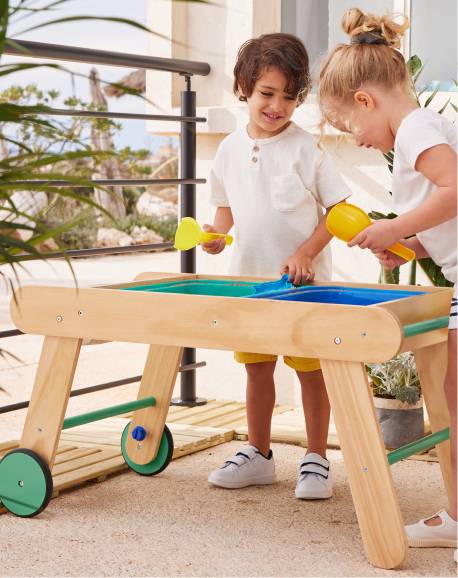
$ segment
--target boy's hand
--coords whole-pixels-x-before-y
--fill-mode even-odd
[[[384,251],[380,252],[375,252],[374,255],[378,258],[380,263],[382,267],[388,270],[392,270],[397,267],[407,263],[407,261],[401,257],[392,253],[389,251]]]
[[[356,245],[363,249],[367,248],[371,250],[375,253],[380,253],[400,240],[400,237],[396,230],[394,223],[395,219],[382,219],[374,222],[354,237],[348,244],[349,248]]]
[[[287,259],[283,265],[281,273],[284,274],[284,273],[288,274],[289,281],[296,285],[301,285],[314,279],[315,273],[312,263],[312,257],[303,253],[297,252]]]
[[[224,238],[220,238],[212,241],[201,244],[203,250],[210,254],[217,254],[223,251],[226,245],[226,242]],[[205,232],[217,233],[217,231],[211,226],[205,223],[202,228]]]

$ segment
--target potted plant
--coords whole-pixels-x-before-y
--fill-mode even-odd
[[[376,412],[381,428],[385,446],[390,449],[394,449],[423,437],[424,431],[423,399],[421,393],[420,383],[413,354],[409,352],[400,354],[391,360],[382,363],[366,365],[366,369],[371,382]]]

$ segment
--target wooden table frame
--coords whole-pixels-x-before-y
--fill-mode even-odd
[[[185,274],[143,273],[133,283],[81,289],[56,287],[26,286],[18,291],[11,303],[11,315],[17,327],[27,333],[45,335],[44,342],[20,446],[35,451],[52,467],[54,461],[82,341],[88,339],[146,343],[150,345],[138,397],[154,396],[157,405],[134,412],[130,428],[147,423],[152,434],[140,445],[130,437],[126,447],[129,456],[138,463],[147,463],[156,456],[180,362],[183,347],[195,347],[312,357],[320,359],[367,558],[376,566],[387,569],[399,567],[407,554],[407,542],[403,522],[363,362],[383,362],[404,351],[414,351],[432,431],[436,432],[449,426],[449,415],[443,388],[447,351],[447,329],[438,329],[410,337],[404,337],[402,326],[449,314],[452,289],[443,288],[337,283],[315,283],[321,285],[417,290],[426,292],[421,295],[365,307],[358,306],[274,301],[265,299],[251,299],[118,290],[130,286],[184,279],[213,279],[254,280],[246,278]],[[447,493],[451,493],[450,444],[446,442],[438,446],[439,460]]]

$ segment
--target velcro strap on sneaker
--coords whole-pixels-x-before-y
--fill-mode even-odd
[[[241,466],[255,457],[256,452],[250,448],[245,451],[240,451],[235,455],[225,462],[224,466],[231,464],[233,464],[237,466]]]
[[[329,467],[315,462],[309,461],[304,460],[301,464],[300,475],[311,473],[316,474],[326,479],[328,478]]]

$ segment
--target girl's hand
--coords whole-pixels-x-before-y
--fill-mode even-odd
[[[396,231],[394,223],[395,219],[382,219],[372,223],[352,239],[348,244],[349,248],[356,245],[363,249],[367,248],[371,250],[375,253],[380,253],[400,240],[400,236]]]
[[[281,274],[288,274],[289,278],[289,281],[296,285],[301,285],[314,279],[315,273],[312,263],[312,258],[306,254],[300,253],[295,253],[285,261],[282,267]]]
[[[382,267],[388,270],[393,270],[393,269],[406,263],[407,261],[401,257],[392,253],[389,251],[384,251],[380,252],[375,252],[375,256],[378,258],[380,263]]]
[[[206,252],[210,254],[217,254],[223,251],[226,245],[226,242],[224,238],[220,238],[209,242],[201,243],[202,249]],[[217,231],[211,226],[205,223],[202,228],[205,232],[217,233]]]

